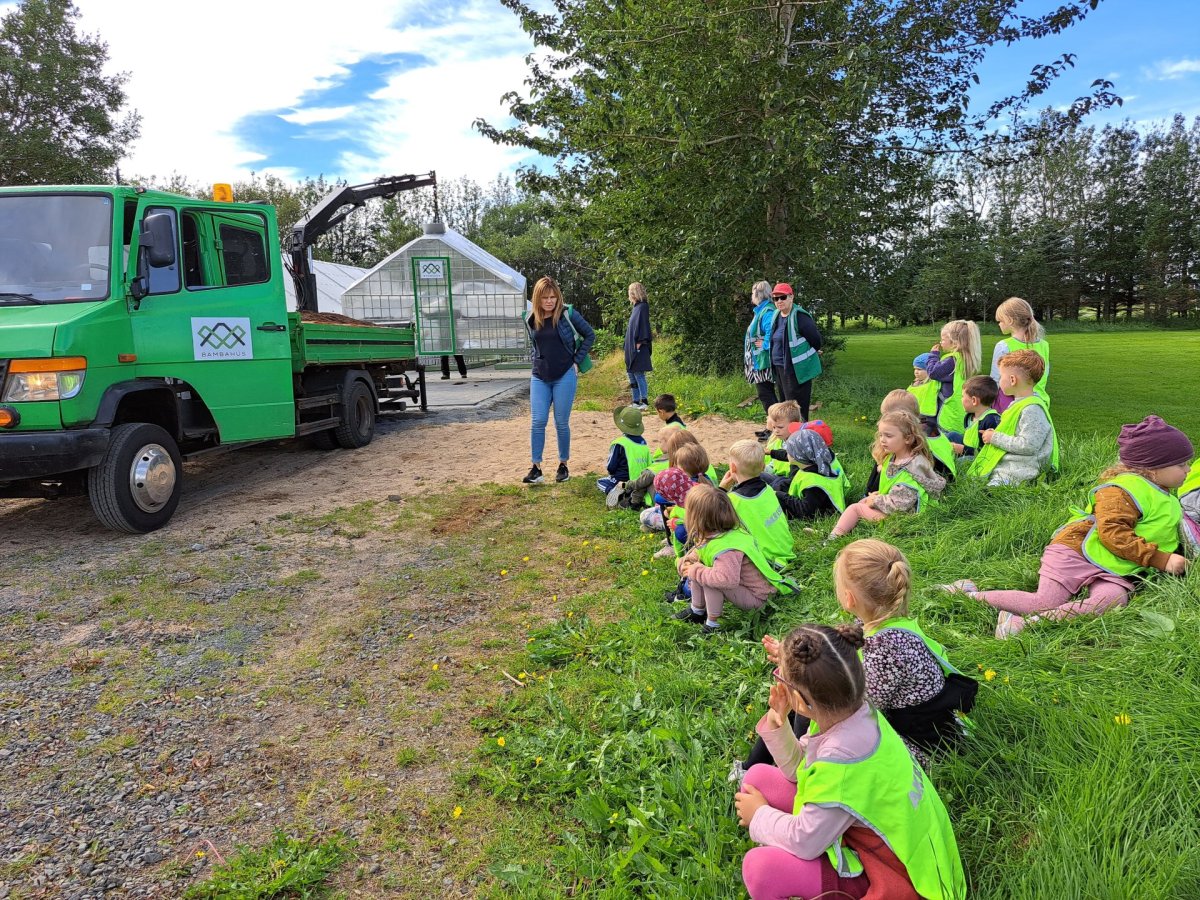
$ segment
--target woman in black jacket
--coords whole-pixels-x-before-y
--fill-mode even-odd
[[[631,403],[644,412],[648,407],[648,390],[646,373],[652,370],[652,339],[646,289],[641,283],[636,282],[629,285],[628,297],[632,307],[624,341],[624,351],[627,374],[632,396]]]

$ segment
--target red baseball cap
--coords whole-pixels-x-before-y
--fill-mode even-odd
[[[792,287],[790,284],[781,282],[775,285],[772,291],[772,296],[778,296],[783,295],[790,296],[794,296],[794,292]]]

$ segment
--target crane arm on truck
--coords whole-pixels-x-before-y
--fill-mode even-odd
[[[422,175],[408,175],[384,177],[361,185],[344,186],[331,192],[293,226],[290,250],[298,311],[318,312],[317,300],[316,277],[312,267],[311,249],[318,238],[339,224],[368,200],[381,197],[387,199],[398,193],[437,184],[436,173],[432,171]]]

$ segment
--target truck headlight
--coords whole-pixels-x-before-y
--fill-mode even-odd
[[[41,401],[55,401],[69,399],[77,395],[83,387],[86,371],[86,359],[82,357],[12,360],[9,366],[8,376],[0,402]]]

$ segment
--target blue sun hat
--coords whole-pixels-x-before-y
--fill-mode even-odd
[[[933,358],[931,353],[926,352],[920,354],[913,359],[913,367],[927,370],[929,365]]]

